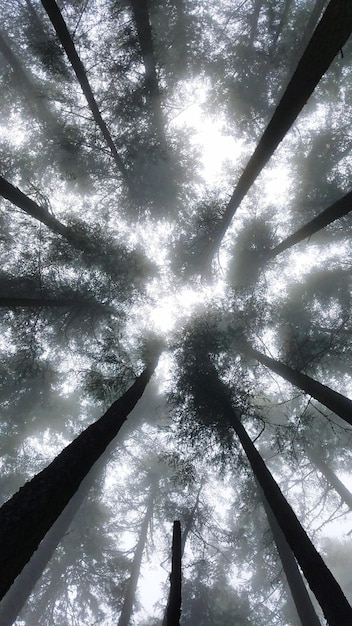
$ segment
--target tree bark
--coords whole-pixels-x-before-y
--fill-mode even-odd
[[[118,626],[128,626],[130,622],[135,601],[136,592],[140,573],[142,558],[147,538],[149,524],[152,518],[155,499],[158,489],[158,482],[153,482],[150,489],[147,507],[141,526],[138,540],[134,554],[130,576],[121,612],[118,623]]]
[[[170,588],[169,597],[165,614],[163,621],[162,626],[179,626],[181,613],[181,586],[182,578],[181,567],[182,551],[181,526],[179,521],[174,521],[173,526],[172,557],[172,566],[170,580]]]
[[[310,377],[272,358],[267,356],[255,349],[248,346],[245,351],[246,356],[255,359],[289,382],[314,398],[352,426],[352,401],[343,395],[322,384]]]
[[[297,613],[301,622],[302,626],[321,626],[321,623],[316,613],[294,556],[276,519],[261,489],[260,494],[274,540],[283,568],[292,597]]]
[[[350,626],[352,622],[352,609],[337,582],[310,540],[291,507],[288,503],[263,460],[253,444],[231,403],[225,384],[219,379],[216,369],[211,363],[208,356],[208,372],[205,376],[205,388],[222,403],[224,420],[233,427],[247,456],[255,477],[260,485],[280,527],[311,589],[319,602],[329,626]]]
[[[120,398],[113,403],[103,416],[84,431],[55,458],[53,462],[26,484],[8,501],[0,508],[0,599],[2,598],[38,546],[40,542],[73,496],[86,475],[116,435],[141,396],[155,369],[159,356],[155,354],[143,372]]]
[[[105,140],[109,148],[118,170],[121,174],[126,185],[132,196],[134,190],[129,175],[121,158],[118,153],[114,142],[106,124],[103,119],[89,83],[83,63],[79,57],[73,42],[59,8],[54,0],[41,0],[51,22],[72,66],[96,123],[100,129]]]
[[[274,248],[268,252],[265,261],[269,260],[274,258],[284,251],[316,233],[338,219],[348,214],[352,209],[352,191],[347,194],[335,202],[305,225],[284,240]]]
[[[352,3],[348,0],[331,0],[310,41],[275,111],[254,152],[240,178],[225,211],[219,228],[212,240],[208,253],[208,263],[212,260],[217,251],[226,232],[240,204],[250,188],[298,116],[320,80],[332,62],[347,40],[352,30]]]
[[[0,622],[1,626],[12,626],[24,607],[37,582],[38,582],[51,559],[58,545],[69,528],[76,514],[87,495],[92,484],[100,470],[102,470],[106,461],[105,454],[96,462],[94,467],[82,482],[79,488],[47,533],[32,556],[1,601],[0,602]]]

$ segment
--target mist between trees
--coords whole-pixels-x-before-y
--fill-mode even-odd
[[[351,175],[352,7],[350,0],[206,0],[0,0],[1,125],[0,130],[1,321],[0,432],[1,464],[0,495],[0,625],[15,626],[214,626],[350,626],[352,622],[351,527],[352,323]],[[234,150],[225,154],[224,137]]]

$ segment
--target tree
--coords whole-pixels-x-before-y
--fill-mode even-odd
[[[182,612],[173,611],[173,619],[186,625],[297,626],[297,620],[252,475],[263,481],[274,519],[286,536],[285,553],[298,586],[307,600],[297,566],[303,568],[331,623],[351,622],[349,608],[332,578],[338,579],[349,602],[352,592],[344,550],[326,538],[350,532],[349,484],[345,477],[351,465],[351,212],[352,71],[351,10],[348,0],[289,0],[279,3],[269,0],[103,0],[77,1],[1,0],[0,61],[0,190],[1,271],[0,276],[0,505],[4,501],[2,546],[5,588],[33,554],[0,605],[0,622],[17,618],[23,626],[105,624],[132,621],[138,626],[157,626],[164,618],[170,587],[170,530],[173,519],[181,522]],[[166,341],[159,368],[126,421],[125,416],[142,390],[153,367],[143,348],[151,332]],[[83,498],[82,486],[90,481],[97,456],[103,471]],[[220,251],[208,274],[203,268]],[[81,493],[83,503],[70,522]],[[319,555],[332,567],[329,575]]]
[[[30,481],[1,508],[2,548],[1,583],[1,598],[8,589],[38,546],[40,542],[76,491],[89,470],[118,432],[129,414],[141,396],[157,364],[158,356],[157,354],[130,388],[119,399],[115,401],[104,415],[76,438],[48,467]]]

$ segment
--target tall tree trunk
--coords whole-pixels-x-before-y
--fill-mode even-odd
[[[328,0],[316,0],[315,4],[311,13],[308,21],[301,41],[299,50],[297,54],[302,54],[304,51],[308,43],[311,38],[322,13],[328,2]]]
[[[123,162],[117,151],[116,147],[106,124],[103,119],[89,83],[84,66],[76,50],[73,42],[59,8],[54,0],[41,0],[43,5],[72,66],[96,123],[100,129],[105,140],[109,148],[118,170],[121,174],[124,181],[132,197],[134,192],[131,180]]]
[[[267,253],[266,261],[274,258],[284,251],[316,233],[338,219],[348,214],[352,209],[352,191],[351,191],[331,205],[321,213],[280,243]]]
[[[34,588],[51,559],[58,545],[69,528],[76,514],[87,495],[89,490],[97,475],[103,468],[106,462],[107,451],[95,464],[93,468],[82,482],[74,496],[70,500],[62,512],[47,533],[32,556],[1,601],[0,602],[0,622],[1,626],[12,626],[18,616],[21,612]]]
[[[32,217],[47,226],[53,232],[64,238],[75,249],[83,253],[83,260],[89,265],[91,265],[91,254],[95,256],[94,263],[100,267],[105,272],[111,275],[116,279],[117,269],[116,265],[111,263],[109,256],[114,253],[114,250],[107,250],[107,255],[101,255],[97,259],[96,252],[96,242],[83,232],[76,232],[74,228],[68,227],[63,224],[57,219],[44,207],[39,205],[25,194],[18,188],[13,185],[0,175],[0,195]]]
[[[219,378],[215,368],[208,357],[208,372],[205,376],[205,381],[204,389],[216,397],[222,406],[224,419],[227,423],[232,425],[246,454],[256,479],[260,485],[280,527],[310,587],[317,599],[330,626],[352,626],[352,610],[340,587],[314,546],[296,516],[251,440],[232,405],[225,385]]]
[[[143,372],[120,398],[113,403],[103,416],[84,431],[55,458],[53,462],[26,484],[8,501],[0,508],[0,599],[2,598],[38,546],[40,542],[73,496],[86,475],[116,435],[141,396],[155,369],[159,356],[154,354]]]
[[[321,626],[321,623],[316,613],[294,556],[276,519],[262,490],[260,488],[260,493],[269,524],[273,537],[283,568],[296,610],[302,625],[303,626]]]
[[[314,398],[352,426],[352,401],[343,395],[331,389],[327,386],[322,384],[310,377],[272,358],[267,356],[255,349],[248,346],[245,351],[246,356],[255,359],[286,380]]]
[[[210,262],[216,253],[237,209],[250,188],[298,116],[320,80],[332,62],[347,40],[352,30],[352,4],[350,0],[331,0],[308,45],[275,111],[254,152],[240,178],[225,211],[217,232],[213,237],[208,253],[208,262]]]
[[[344,503],[352,510],[352,494],[327,464],[321,457],[317,451],[308,448],[305,452],[313,464],[320,472],[324,477],[328,483],[339,495]]]
[[[148,0],[130,0],[133,14],[133,18],[136,25],[145,71],[145,84],[146,90],[149,95],[152,111],[152,117],[155,130],[162,151],[166,156],[167,150],[167,145],[164,128],[165,126],[162,112],[160,90],[157,75],[153,38],[148,6]]]
[[[181,526],[179,521],[174,521],[173,526],[172,555],[172,566],[170,578],[170,591],[166,610],[162,625],[163,626],[179,626],[181,613],[181,591],[182,575],[181,571],[182,549]]]
[[[136,592],[140,573],[142,558],[146,543],[149,525],[152,518],[155,499],[158,489],[158,483],[154,481],[151,485],[148,499],[147,508],[140,528],[139,537],[134,554],[130,576],[121,612],[118,623],[118,626],[128,626],[130,622],[135,601]]]

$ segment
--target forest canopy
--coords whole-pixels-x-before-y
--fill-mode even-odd
[[[0,358],[0,626],[157,626],[320,626],[352,626],[351,526],[352,490],[352,327],[351,304],[352,268],[352,157],[352,2],[345,0],[0,0],[0,250]]]

